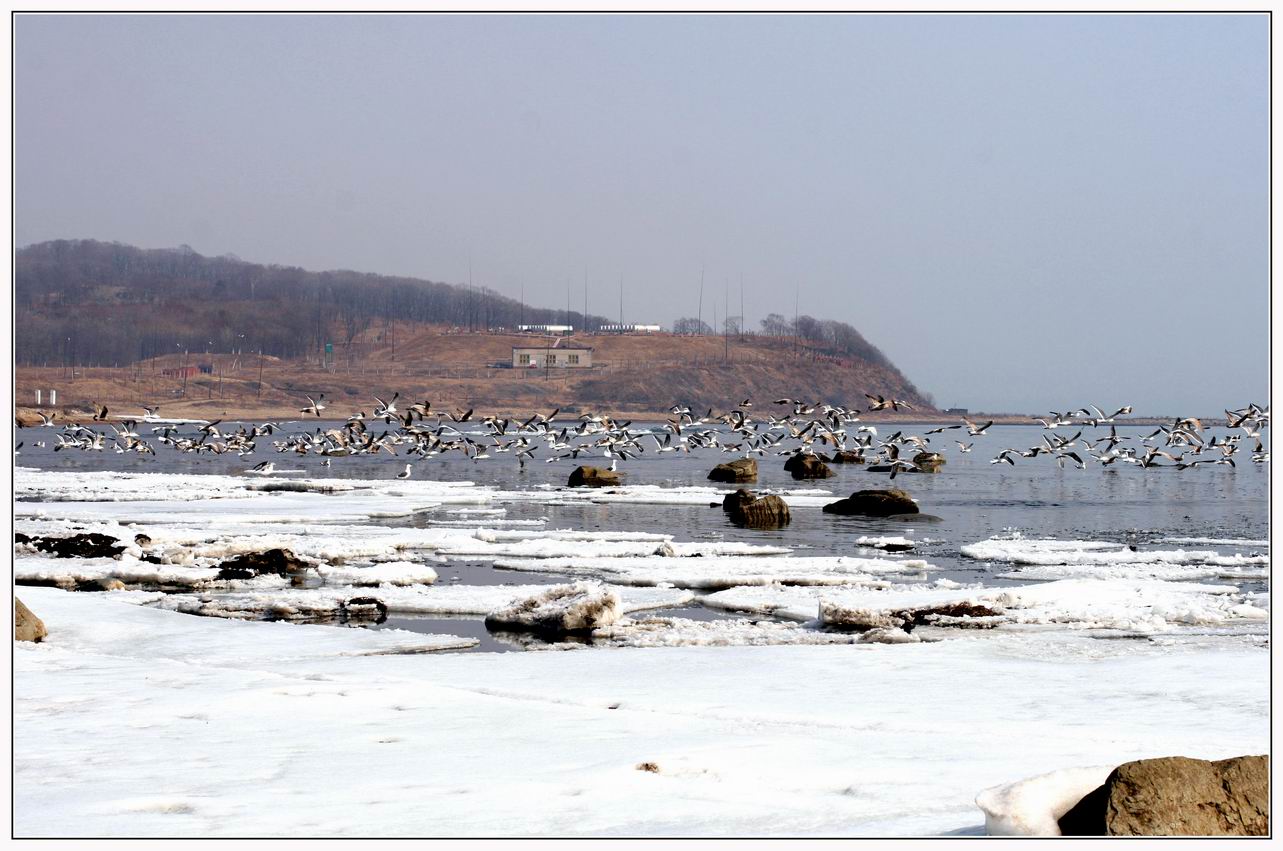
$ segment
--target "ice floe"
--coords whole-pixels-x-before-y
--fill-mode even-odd
[[[162,595],[115,592],[122,601],[199,615],[247,619],[275,618],[301,620],[329,620],[340,616],[347,602],[354,597],[376,599],[392,614],[431,616],[466,615],[484,616],[495,610],[547,591],[549,585],[416,585],[387,584],[378,586],[329,586],[318,588],[279,588],[253,592],[174,594]],[[685,605],[694,599],[693,592],[669,588],[636,588],[611,586],[610,590],[619,597],[621,611],[627,613]]]
[[[1191,551],[1181,550],[1145,551],[1114,543],[1095,541],[1013,538],[994,538],[961,547],[961,554],[971,559],[1027,565],[1142,565],[1146,564],[1238,567],[1269,564],[1269,557],[1262,555],[1222,555],[1214,551]]]
[[[728,556],[706,555],[670,558],[652,557],[598,557],[550,558],[537,560],[500,558],[494,561],[495,568],[602,578],[615,583],[631,585],[655,585],[668,584],[686,588],[704,589],[777,583],[832,585],[873,582],[879,575],[922,575],[933,568],[926,561],[835,557],[744,558]],[[731,545],[687,545],[681,546],[707,553],[721,552]]]
[[[1264,625],[1269,612],[1230,586],[1154,580],[1104,579],[1070,579],[1002,588],[971,587],[957,588],[922,586],[883,588],[851,587],[824,588],[776,586],[731,588],[700,598],[703,605],[735,611],[748,611],[805,621],[817,618],[821,603],[869,613],[887,613],[962,604],[980,605],[997,610],[1009,624],[1057,625],[1073,629],[1108,629],[1143,633],[1168,631],[1182,627],[1235,624]]]
[[[986,834],[993,836],[1060,836],[1059,819],[1072,808],[1087,794],[1103,784],[1115,766],[1092,766],[1054,771],[1013,783],[1000,785],[983,790],[976,798],[976,803],[985,815]]]

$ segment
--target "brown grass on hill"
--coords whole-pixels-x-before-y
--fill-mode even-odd
[[[325,394],[326,413],[341,418],[361,409],[369,414],[375,394],[387,400],[398,389],[404,398],[431,401],[435,411],[456,408],[515,415],[559,407],[569,412],[600,411],[635,417],[667,415],[669,406],[682,403],[697,411],[730,409],[749,396],[758,408],[775,411],[772,400],[785,397],[866,407],[865,392],[908,399],[921,414],[933,411],[898,371],[857,361],[842,361],[782,339],[751,336],[724,341],[722,337],[576,335],[560,345],[593,346],[594,368],[581,370],[510,369],[512,347],[550,339],[507,333],[450,333],[442,329],[400,323],[386,329],[377,326],[359,334],[350,346],[336,345],[331,365],[326,367],[318,356],[286,360],[256,354],[173,354],[118,368],[19,367],[15,374],[19,410],[36,410],[35,390],[42,389],[47,412],[49,388],[58,390],[58,409],[68,416],[89,410],[93,403],[106,404],[114,414],[142,413],[142,405],[161,405],[161,417],[295,417],[309,395]],[[184,365],[208,365],[211,371],[180,379],[161,372]]]

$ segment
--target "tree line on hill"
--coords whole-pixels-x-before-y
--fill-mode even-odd
[[[761,335],[777,338],[794,338],[811,347],[840,358],[860,359],[879,366],[893,367],[892,363],[878,348],[868,341],[852,325],[834,320],[823,320],[801,314],[791,321],[777,313],[772,313],[760,321]],[[706,322],[694,317],[684,317],[676,320],[673,327],[674,333],[697,335],[728,334],[734,336],[753,332],[745,328],[742,317],[730,316],[721,322],[722,329],[716,330]]]
[[[111,365],[184,351],[254,351],[288,359],[320,350],[325,343],[346,344],[372,326],[400,321],[442,324],[469,330],[514,329],[519,324],[566,324],[593,329],[612,320],[580,312],[532,307],[486,288],[348,271],[310,272],[297,267],[248,263],[233,256],[205,257],[186,247],[151,250],[91,240],[58,240],[25,247],[15,255],[16,354],[19,363]]]

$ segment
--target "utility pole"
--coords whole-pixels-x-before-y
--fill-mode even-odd
[[[587,269],[585,265],[584,272],[584,297],[583,324],[584,328],[583,328],[585,335],[588,331],[588,282]]]
[[[723,334],[724,338],[724,361],[729,360],[729,280],[727,279],[725,284],[724,299],[724,307],[725,313]]]
[[[564,324],[567,326],[571,326],[570,315],[571,291],[571,287],[569,278],[567,278],[566,285],[566,298],[567,296],[566,318]]]
[[[741,310],[739,328],[739,336],[742,341],[744,331],[745,318],[744,311],[744,292],[743,275],[741,271],[740,280],[740,304]]]
[[[623,304],[624,296],[623,275],[621,272],[620,279],[620,317],[619,321],[620,323],[620,333],[623,333]]]
[[[704,287],[704,279],[705,271],[703,267],[701,269],[701,277],[699,301],[699,306],[697,314],[697,325],[694,332],[698,335],[702,335],[702,303]]]

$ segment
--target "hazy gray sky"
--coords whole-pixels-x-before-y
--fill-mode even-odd
[[[1268,18],[1264,16],[1051,16],[641,17],[18,16],[15,42],[17,245],[57,238],[97,238],[156,248],[189,244],[201,253],[320,269],[344,268],[465,283],[471,257],[474,282],[548,306],[564,304],[568,279],[578,309],[587,268],[591,311],[615,315],[623,275],[626,321],[669,323],[696,310],[701,267],[707,280],[706,303],[743,279],[749,324],[772,310],[790,314],[799,287],[801,312],[852,322],[942,406],[1029,411],[1132,402],[1143,412],[1199,414],[1267,399],[1269,278]]]

